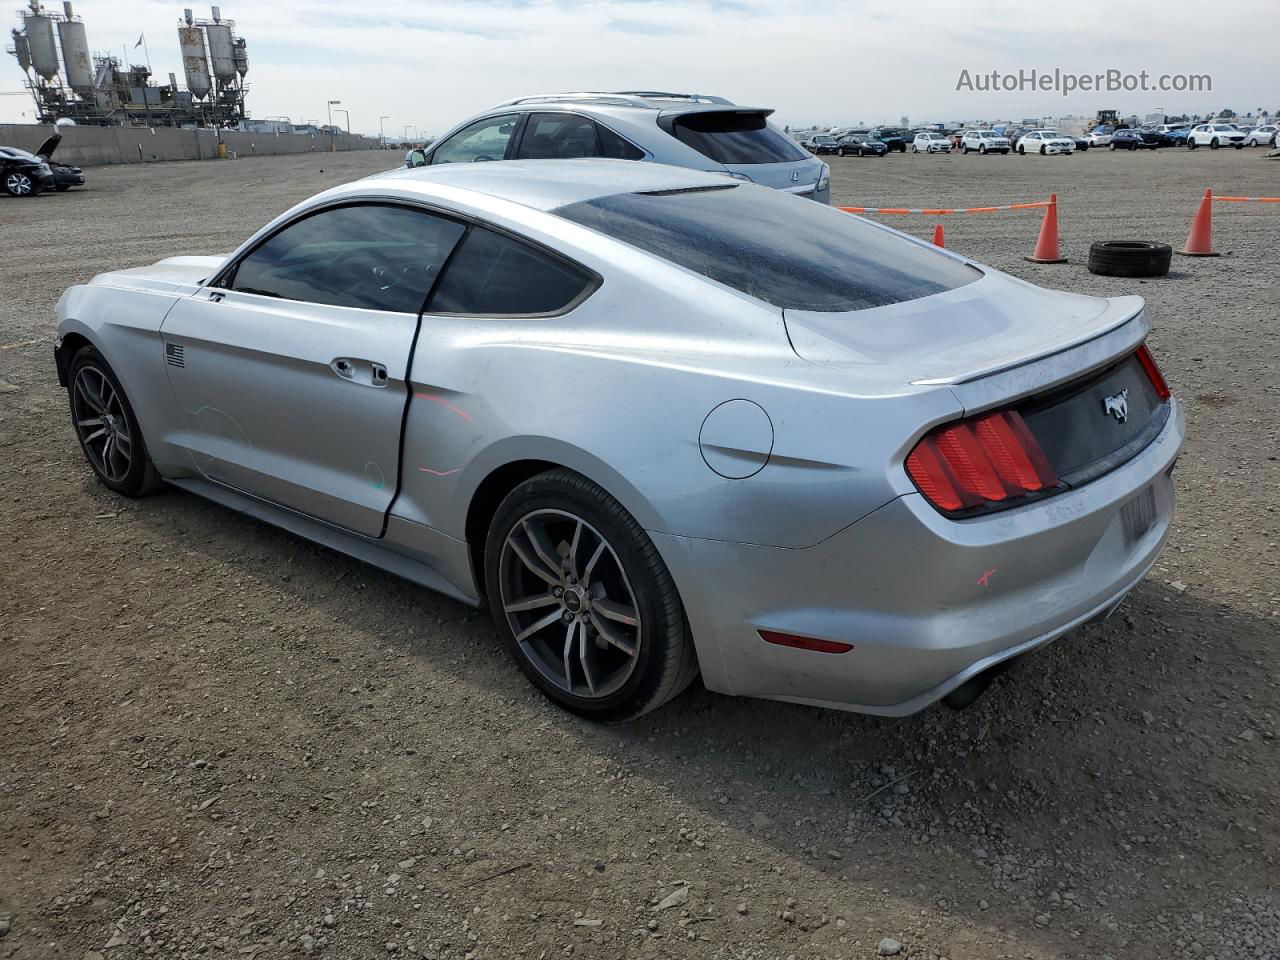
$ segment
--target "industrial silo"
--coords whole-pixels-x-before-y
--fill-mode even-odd
[[[248,61],[247,57],[246,44],[244,38],[235,38],[233,42],[234,50],[234,56],[236,71],[242,79],[248,73]]]
[[[92,95],[94,87],[93,69],[86,35],[85,24],[81,21],[73,18],[72,6],[70,2],[64,2],[66,19],[58,22],[57,27],[63,56],[64,70],[64,78],[73,91],[83,98],[87,98]]]
[[[212,10],[213,16],[212,21],[204,25],[213,75],[221,85],[230,84],[236,77],[236,69],[232,36],[232,24],[221,20],[219,7],[214,6]]]
[[[25,34],[15,28],[12,33],[14,48],[14,53],[24,73],[29,72],[32,65],[29,41]]]
[[[192,24],[191,10],[185,10],[185,24],[179,25],[178,32],[180,48],[188,90],[197,99],[202,99],[210,92],[211,82],[208,61],[206,56],[204,31],[201,27]]]
[[[29,53],[32,64],[38,75],[46,81],[52,80],[59,72],[59,64],[53,19],[37,7],[32,10],[24,13],[24,26],[29,46]]]

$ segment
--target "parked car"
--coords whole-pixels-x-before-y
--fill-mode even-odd
[[[1109,150],[1126,149],[1132,150],[1145,149],[1156,150],[1159,146],[1159,135],[1155,133],[1132,128],[1118,129],[1112,134],[1109,146]]]
[[[466,162],[533,159],[564,159],[598,157],[655,162],[719,173],[829,203],[830,167],[767,121],[772,109],[736,106],[722,97],[642,91],[625,92],[546,94],[513,99],[471,118],[436,140],[429,149],[410,152],[406,167]]]
[[[1008,154],[1012,147],[1010,140],[993,130],[968,130],[961,135],[960,146],[962,152],[966,154],[971,150],[975,150],[981,154],[996,152]]]
[[[436,165],[367,178],[319,193],[276,218],[227,256],[182,256],[103,274],[58,299],[55,359],[75,434],[91,470],[110,492],[136,497],[167,482],[492,612],[497,634],[532,684],[565,708],[603,721],[636,717],[678,694],[700,671],[707,689],[892,715],[910,714],[943,697],[957,707],[980,693],[998,666],[1114,609],[1157,560],[1170,532],[1184,416],[1143,343],[1152,325],[1141,299],[1048,291],[875,223],[719,175],[667,165],[588,160]]]
[[[806,147],[813,155],[835,154],[841,140],[833,135],[825,134],[819,134],[812,137]]]
[[[1091,146],[1086,136],[1080,136],[1070,135],[1075,145],[1075,150],[1079,152],[1087,151]]]
[[[869,131],[870,138],[884,142],[888,151],[905,152],[909,141],[913,139],[914,135],[907,131],[897,128],[876,128]]]
[[[1241,150],[1245,144],[1245,135],[1238,130],[1234,125],[1219,123],[1204,123],[1192,127],[1188,135],[1187,144],[1188,149],[1195,149],[1200,146],[1208,146],[1212,149],[1217,149],[1221,146],[1231,146]]]
[[[55,189],[58,185],[52,169],[46,159],[16,148],[0,147],[0,174],[6,194],[16,197],[33,197],[45,190]]]
[[[1190,131],[1190,124],[1183,123],[1159,125],[1159,132],[1166,137],[1170,145],[1179,145],[1187,142]]]
[[[1025,154],[1031,152],[1042,154],[1062,154],[1069,155],[1073,153],[1075,148],[1075,140],[1065,136],[1054,130],[1034,130],[1025,134],[1018,140],[1016,149],[1019,154]]]
[[[1273,123],[1259,125],[1249,132],[1246,136],[1245,142],[1247,146],[1254,147],[1275,144],[1277,131],[1280,127]]]
[[[926,132],[916,134],[911,145],[911,153],[950,153],[952,148],[951,138],[939,133]]]
[[[868,134],[853,133],[841,138],[836,151],[839,156],[843,157],[848,155],[884,157],[888,151],[888,146],[881,141],[874,139]]]
[[[86,182],[84,174],[80,167],[62,163],[52,160],[53,155],[63,138],[60,134],[54,134],[44,141],[34,155],[39,159],[43,159],[49,166],[54,175],[55,189],[61,192],[76,186],[82,186]]]
[[[1090,146],[1099,147],[1108,146],[1115,131],[1116,127],[1112,125],[1099,125],[1088,132],[1085,137]]]

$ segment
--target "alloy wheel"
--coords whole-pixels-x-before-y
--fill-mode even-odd
[[[18,196],[27,196],[31,194],[33,189],[33,184],[29,176],[21,173],[11,173],[6,180],[6,189],[11,195]]]
[[[551,684],[572,696],[599,700],[617,692],[633,674],[640,654],[643,630],[637,599],[617,553],[601,533],[580,517],[560,509],[539,509],[523,516],[511,529],[503,544],[497,572],[501,603],[518,648],[532,666]]]
[[[78,371],[73,385],[72,398],[74,425],[82,445],[94,468],[110,482],[122,483],[129,473],[134,455],[133,441],[122,398],[105,374],[93,364],[87,364]]]

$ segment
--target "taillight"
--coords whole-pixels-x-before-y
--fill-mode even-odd
[[[1019,412],[1009,410],[985,414],[937,429],[923,437],[907,457],[905,469],[924,497],[942,511],[953,512],[999,504],[1056,487],[1059,479]]]
[[[1138,348],[1136,355],[1139,362],[1161,401],[1170,399],[1171,392],[1155,360],[1145,343]]]

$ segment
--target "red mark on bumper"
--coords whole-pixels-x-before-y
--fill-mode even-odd
[[[997,568],[992,568],[992,569],[985,571],[983,575],[976,581],[977,585],[984,587],[989,587],[989,580],[992,575],[997,572]]]

